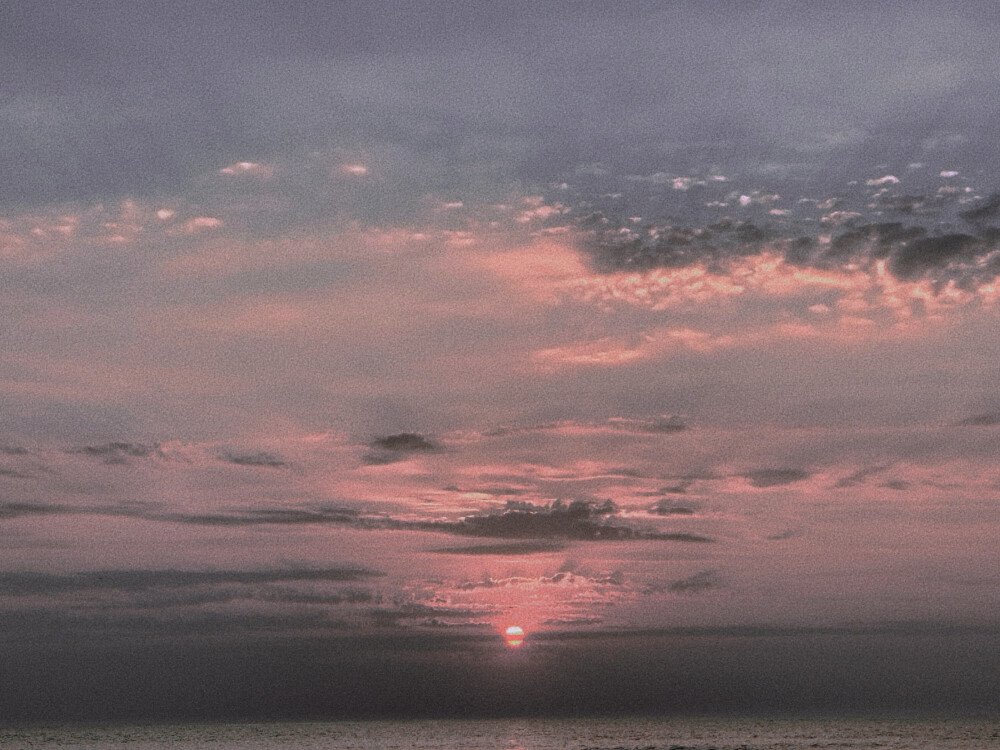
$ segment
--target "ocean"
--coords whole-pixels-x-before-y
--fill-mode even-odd
[[[978,750],[1000,747],[1000,719],[789,720],[730,718],[625,718],[621,719],[548,719],[298,722],[57,726],[0,730],[0,747],[4,750],[36,750],[40,748],[103,750],[113,748],[193,750],[207,748],[214,750],[407,750],[411,749],[472,750],[809,750],[832,748],[854,750]]]

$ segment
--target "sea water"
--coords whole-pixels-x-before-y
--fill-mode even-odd
[[[95,725],[67,727],[0,728],[0,749],[13,750],[48,748],[103,750],[113,748],[196,750],[309,750],[313,749],[364,750],[422,749],[463,750],[811,750],[829,748],[856,750],[983,750],[1000,747],[1000,720],[806,720],[641,718],[637,719],[543,719],[328,722],[293,722],[171,725]]]

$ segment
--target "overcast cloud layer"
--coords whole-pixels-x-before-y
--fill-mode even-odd
[[[1000,209],[997,14],[988,3],[544,3],[21,3],[0,9],[0,335],[0,630],[13,679],[0,693],[0,720],[698,711],[997,711],[998,502]],[[601,706],[592,686],[613,680],[618,702]],[[529,634],[518,651],[500,633],[514,623]]]

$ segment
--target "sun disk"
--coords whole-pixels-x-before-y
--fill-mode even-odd
[[[520,646],[523,642],[524,636],[524,632],[521,626],[513,625],[506,628],[504,632],[505,637],[509,646],[514,647]]]

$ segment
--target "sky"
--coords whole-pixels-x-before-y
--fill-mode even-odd
[[[7,2],[0,9],[0,651],[0,722],[684,713],[1000,713],[1000,385],[999,19],[991,3],[579,2],[96,2]]]

